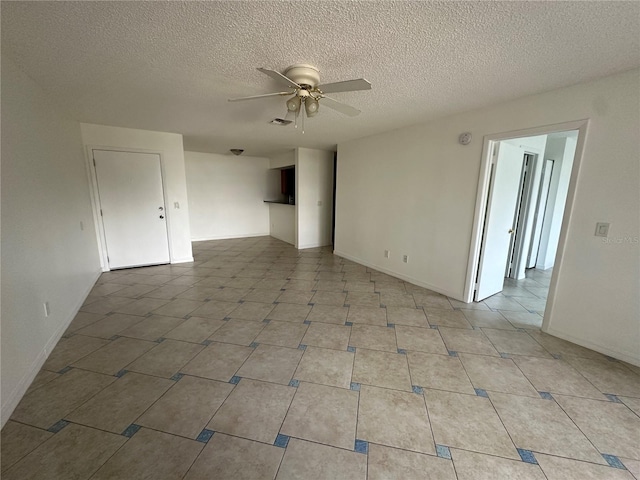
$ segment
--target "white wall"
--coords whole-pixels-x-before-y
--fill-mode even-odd
[[[77,312],[100,272],[100,266],[79,124],[57,108],[37,85],[14,65],[3,51],[2,58],[2,177],[1,260],[2,264],[1,309],[1,421],[4,425],[51,350]],[[45,318],[43,302],[49,302],[50,316]]]
[[[548,154],[545,158],[555,159],[550,185],[547,205],[545,211],[541,237],[540,248],[535,268],[548,269],[554,266],[558,243],[561,230],[563,214],[569,186],[570,177],[576,149],[577,139],[569,137],[570,138],[549,138],[547,145]]]
[[[269,204],[270,224],[270,235],[278,239],[291,244],[297,247],[296,228],[296,206],[287,204],[275,204]]]
[[[185,162],[191,236],[193,241],[269,235],[269,206],[263,202],[269,195],[267,179],[269,159],[264,157],[237,156],[190,152],[185,152]]]
[[[154,152],[161,155],[163,174],[163,180],[167,202],[166,212],[170,246],[170,257],[172,263],[188,262],[193,261],[192,253],[183,146],[182,135],[178,134],[81,123],[82,140],[86,147],[102,147],[125,150]],[[179,207],[175,206],[176,201]]]
[[[292,150],[278,154],[270,156],[269,161],[269,168],[280,168],[295,165],[296,161],[296,154],[294,148]]]
[[[545,326],[549,333],[640,365],[640,279],[639,272],[640,200],[640,136],[640,70],[635,70],[596,81],[522,98],[514,101],[449,117],[433,122],[339,144],[336,221],[336,253],[397,275],[456,298],[463,299],[484,136],[589,118],[588,132],[577,182],[574,205],[567,218],[568,227],[562,261],[554,270],[556,293],[546,314]],[[593,236],[597,221],[611,222],[609,240]],[[457,144],[458,134],[470,130],[475,138],[468,147]],[[401,254],[409,254],[409,264],[402,264]],[[392,250],[391,258],[383,259],[384,249]]]
[[[302,249],[323,246],[331,244],[331,232],[333,209],[333,152],[306,148],[297,148],[296,175],[296,198],[298,222],[298,237],[297,248]]]

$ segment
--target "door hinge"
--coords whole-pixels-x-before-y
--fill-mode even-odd
[[[110,259],[108,255],[107,258],[108,264],[110,261]]]
[[[101,208],[100,211],[100,215],[103,216],[103,212]]]
[[[95,169],[96,165],[95,157],[93,157],[93,162],[94,167]]]

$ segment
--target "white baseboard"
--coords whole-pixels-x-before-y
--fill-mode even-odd
[[[216,240],[232,239],[241,238],[257,237],[266,236],[270,236],[269,232],[264,233],[253,233],[247,234],[227,235],[223,235],[208,237],[200,237],[191,239],[192,242],[196,242]]]
[[[172,259],[170,263],[173,264],[185,263],[194,262],[194,258],[192,257],[180,257],[182,258]]]
[[[610,348],[566,333],[552,328],[550,328],[542,331],[548,334],[600,353],[626,362],[640,367],[640,357],[629,354],[628,353],[616,350]]]
[[[462,292],[452,292],[435,285],[432,285],[420,280],[404,274],[390,270],[386,268],[366,261],[357,257],[335,250],[334,249],[334,254],[352,261],[395,277],[416,285],[464,302]]]
[[[316,243],[303,245],[298,247],[299,250],[313,248],[317,248],[321,247],[330,246],[331,245],[330,241],[329,243]]]
[[[89,293],[100,276],[102,272],[101,270],[94,273],[93,280],[81,296],[80,299],[73,308],[69,317],[63,321],[59,327],[49,339],[43,348],[36,357],[13,391],[7,396],[7,400],[3,404],[0,411],[0,418],[2,428],[8,420],[22,398],[52,351],[77,314]]]

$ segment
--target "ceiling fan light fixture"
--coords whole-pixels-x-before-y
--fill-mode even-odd
[[[306,114],[308,117],[312,117],[316,115],[318,111],[319,107],[319,100],[311,96],[309,96],[305,101],[305,108]]]
[[[286,104],[287,108],[287,110],[291,112],[295,112],[299,111],[301,105],[301,101],[300,97],[296,95],[296,96],[293,97],[287,100]]]

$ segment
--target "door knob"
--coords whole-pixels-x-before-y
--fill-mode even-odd
[[[513,229],[509,229],[508,232],[510,234],[514,233],[514,230]]]
[[[160,219],[164,219],[164,215],[160,215],[159,217]]]
[[[161,205],[159,208],[160,211],[163,211],[164,209]]]

